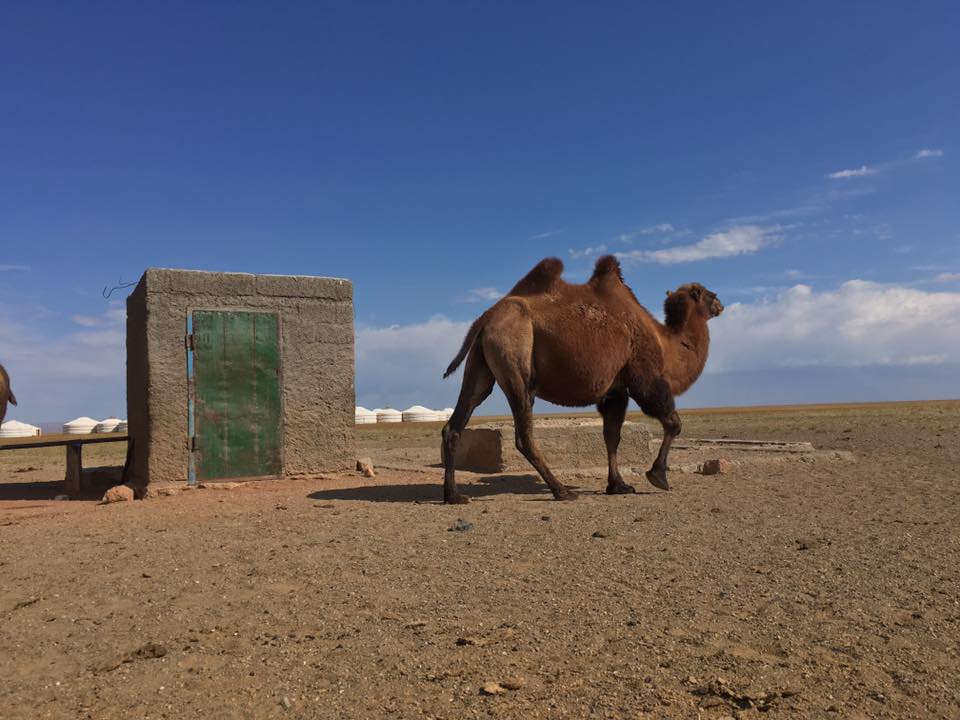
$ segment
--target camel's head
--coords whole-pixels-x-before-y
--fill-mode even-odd
[[[675,291],[666,291],[667,298],[665,302],[665,310],[668,320],[678,315],[680,309],[687,305],[692,305],[699,314],[708,319],[715,317],[722,313],[724,306],[718,299],[717,295],[699,283],[689,283],[681,286]]]

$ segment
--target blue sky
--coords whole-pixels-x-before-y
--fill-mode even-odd
[[[164,3],[15,3],[0,5],[0,355],[10,371],[22,406],[10,416],[33,421],[124,413],[122,291],[107,302],[100,290],[154,266],[338,276],[354,280],[358,338],[358,401],[365,405],[454,404],[458,384],[439,378],[470,320],[544,255],[563,257],[570,280],[585,278],[598,252],[621,253],[628,281],[642,302],[657,311],[665,290],[694,279],[716,291],[731,310],[713,323],[714,348],[706,373],[684,400],[687,405],[960,396],[960,252],[960,44],[954,40],[960,12],[954,3],[808,3],[789,9],[774,3]],[[484,411],[502,411],[502,399],[492,397]]]

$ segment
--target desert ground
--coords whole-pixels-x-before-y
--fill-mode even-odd
[[[816,454],[744,453],[724,475],[701,475],[689,469],[719,451],[680,448],[671,457],[671,492],[658,491],[631,470],[636,495],[606,497],[604,470],[557,474],[582,494],[577,502],[557,503],[533,474],[459,475],[471,505],[440,505],[439,424],[358,427],[358,455],[370,455],[379,472],[371,480],[352,473],[249,483],[229,489],[197,489],[131,503],[60,502],[63,450],[0,451],[0,718],[71,718],[958,718],[960,710],[960,401],[920,403],[684,411],[684,437],[810,441]],[[85,450],[86,465],[122,463],[123,447],[109,444]]]

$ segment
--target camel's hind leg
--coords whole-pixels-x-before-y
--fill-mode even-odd
[[[669,449],[674,439],[681,431],[681,421],[676,409],[673,395],[665,381],[660,378],[641,387],[632,385],[629,392],[644,413],[659,420],[663,428],[663,439],[658,453],[651,468],[646,474],[648,481],[656,487],[665,490],[670,489],[666,474]]]
[[[467,497],[458,493],[455,478],[455,457],[461,434],[475,409],[488,397],[494,387],[494,377],[485,361],[482,349],[476,344],[467,357],[459,398],[453,413],[442,430],[441,454],[444,467],[444,502],[452,504],[463,504],[470,501]]]
[[[622,392],[609,395],[598,404],[598,410],[603,418],[603,434],[608,456],[608,482],[606,490],[606,494],[621,494],[634,493],[635,489],[624,481],[618,468],[617,453],[629,398],[626,392]]]
[[[521,308],[511,308],[511,312],[497,318],[496,325],[491,322],[484,337],[484,353],[491,371],[507,398],[514,418],[516,447],[538,472],[557,500],[572,500],[577,498],[575,493],[557,480],[547,465],[533,436],[533,426],[532,401],[534,397],[532,375],[533,331],[529,319]]]

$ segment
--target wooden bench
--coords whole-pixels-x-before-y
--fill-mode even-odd
[[[128,442],[127,452],[123,475],[125,481],[130,461],[132,445],[127,433],[102,433],[98,434],[74,435],[56,435],[0,439],[0,451],[62,446],[66,448],[65,490],[70,499],[78,499],[81,493],[82,453],[83,445],[113,442]]]

